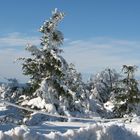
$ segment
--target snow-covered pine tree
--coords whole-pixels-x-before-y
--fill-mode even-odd
[[[28,58],[22,58],[23,62],[23,68],[22,66],[23,72],[24,74],[30,76],[31,92],[33,92],[40,87],[39,86],[39,85],[44,78],[49,81],[52,82],[53,80],[53,83],[52,83],[55,88],[56,89],[60,91],[61,89],[61,93],[64,92],[60,87],[59,84],[59,78],[63,76],[63,72],[65,68],[65,65],[67,65],[65,61],[60,55],[61,51],[62,51],[59,47],[63,42],[63,36],[62,32],[56,29],[59,22],[63,19],[64,15],[64,13],[58,12],[56,9],[53,13],[52,17],[47,21],[45,21],[43,26],[41,26],[40,31],[43,35],[41,39],[41,44],[42,48],[40,49],[39,50],[36,46],[28,44],[27,48],[26,49],[30,52],[32,56]]]
[[[23,102],[22,105],[30,105],[30,106],[39,108],[44,109],[51,113],[57,113],[69,116],[70,115],[75,115],[74,111],[75,112],[85,112],[83,111],[86,106],[86,104],[84,100],[86,97],[86,93],[84,89],[84,84],[82,80],[81,76],[72,65],[68,65],[64,58],[61,55],[62,49],[58,48],[63,42],[63,35],[57,28],[58,23],[63,19],[64,15],[65,14],[60,12],[56,10],[52,13],[52,17],[47,21],[45,21],[43,26],[41,26],[40,31],[43,35],[41,39],[41,44],[42,48],[40,48],[40,49],[33,45],[28,44],[27,49],[30,53],[31,51],[31,57],[27,58],[21,58],[23,61],[23,73],[26,75],[30,76],[30,92],[32,100],[31,100],[27,102]],[[40,108],[38,103],[38,101],[43,103],[42,104]]]
[[[115,105],[114,109],[114,113],[115,113],[117,117],[122,117],[127,114],[128,115],[137,114],[137,109],[136,111],[137,106],[140,102],[140,92],[138,88],[138,83],[134,76],[135,72],[137,68],[136,66],[127,65],[123,65],[123,69],[122,69],[125,75],[124,79],[123,79],[119,82],[118,87],[114,90],[115,98],[114,103],[115,101],[114,107]]]
[[[40,28],[40,32],[43,34],[41,40],[41,48],[37,48],[36,46],[28,44],[27,48],[26,49],[31,53],[31,57],[25,58],[19,58],[23,60],[22,66],[23,72],[23,74],[30,76],[30,85],[27,92],[29,92],[28,96],[33,96],[30,98],[40,97],[45,100],[46,103],[49,103],[54,105],[56,109],[58,108],[59,104],[59,97],[62,96],[66,98],[71,98],[70,94],[68,93],[67,89],[64,88],[63,85],[62,77],[64,77],[67,66],[67,62],[64,59],[60,54],[62,51],[59,47],[63,42],[64,39],[61,31],[57,30],[57,26],[59,22],[63,19],[64,15],[65,14],[56,10],[52,12],[52,17],[48,20],[44,22],[44,23]]]

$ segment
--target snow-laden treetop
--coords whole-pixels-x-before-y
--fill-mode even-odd
[[[53,50],[58,51],[58,48],[57,47],[61,45],[63,42],[64,38],[62,32],[56,29],[56,28],[58,24],[64,17],[64,13],[63,12],[59,12],[56,8],[52,13],[52,17],[48,20],[44,22],[44,23],[40,28],[40,32],[44,34],[42,37],[41,42],[42,40],[41,45],[44,46],[43,49],[55,49]]]

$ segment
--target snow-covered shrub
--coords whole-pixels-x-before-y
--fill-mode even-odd
[[[23,94],[24,89],[26,88],[26,84],[22,84],[18,83],[17,79],[7,79],[8,81],[8,83],[5,83],[1,84],[0,89],[0,98],[8,101],[13,102],[15,103],[19,101],[19,97]]]
[[[112,90],[113,92],[114,87],[120,76],[114,69],[110,69],[108,68],[95,75],[95,77],[92,76],[90,79],[89,84],[89,88],[92,95],[93,93],[93,96],[101,102],[103,103],[107,102],[110,99],[111,95]]]
[[[0,96],[1,100],[4,100],[9,102],[12,103],[18,104],[20,101],[20,95],[21,97],[24,92],[23,92],[26,87],[26,84],[19,84],[17,80],[15,79],[8,79],[8,83],[5,83],[1,84],[0,89]],[[3,102],[1,102],[1,106],[4,106],[2,110],[1,112],[0,110],[0,116],[1,120],[0,118],[1,123],[9,123],[7,122],[12,123],[22,123],[22,119],[24,118],[24,112],[21,110],[17,108],[10,106],[6,104],[3,104]]]

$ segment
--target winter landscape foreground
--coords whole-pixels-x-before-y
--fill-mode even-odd
[[[132,122],[124,123],[119,121],[114,122],[102,123],[88,122],[90,123],[80,122],[45,122],[42,124],[36,126],[32,126],[28,127],[23,125],[22,126],[18,126],[10,124],[2,125],[0,127],[1,131],[0,132],[0,139],[3,140],[140,140],[140,119],[137,119]]]
[[[24,124],[21,125],[18,121],[19,117],[19,111],[17,111],[17,108],[11,107],[10,106],[5,104],[6,103],[1,103],[0,106],[0,119],[1,123],[0,128],[0,140],[140,140],[140,117],[136,116],[131,118],[132,117],[126,118],[105,119],[98,117],[94,117],[88,121],[88,118],[83,118],[83,122],[81,117],[76,119],[79,121],[77,121],[73,119],[69,119],[69,122],[63,122],[57,121],[59,117],[54,119],[56,119],[56,121],[41,121],[45,119],[43,119],[40,113],[36,113],[32,114],[32,118],[28,123],[28,125]],[[50,118],[51,120],[51,115],[49,116],[46,115],[46,118]],[[36,115],[38,116],[33,116]]]
[[[93,121],[89,121],[71,122],[66,122],[50,121],[40,122],[39,118],[39,113],[37,118],[31,120],[29,124],[33,124],[28,126],[26,125],[17,125],[15,121],[15,125],[13,122],[3,123],[2,121],[3,119],[7,114],[4,115],[4,112],[8,111],[5,104],[1,103],[0,106],[0,117],[1,121],[0,132],[0,140],[140,140],[140,117],[135,117],[127,120],[123,119],[115,119],[114,121],[110,119],[105,120],[98,117],[93,118]],[[15,116],[19,116],[15,109],[13,112]],[[9,113],[11,113],[12,112],[10,109]]]

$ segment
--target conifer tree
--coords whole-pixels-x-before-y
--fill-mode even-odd
[[[58,114],[72,115],[68,112],[72,112],[77,111],[82,112],[85,106],[87,105],[81,102],[85,99],[84,84],[82,80],[81,74],[77,72],[75,68],[71,64],[69,65],[66,61],[61,55],[62,49],[59,48],[63,43],[64,38],[62,32],[57,29],[57,26],[59,22],[63,19],[64,15],[65,14],[56,10],[52,13],[52,17],[49,20],[44,22],[43,26],[41,26],[40,31],[43,35],[41,39],[41,45],[42,47],[40,49],[33,45],[28,44],[27,48],[26,48],[30,53],[31,51],[31,57],[27,58],[21,58],[23,61],[23,73],[26,75],[30,76],[30,83],[29,90],[31,94],[32,98],[40,97],[45,100],[46,104],[51,104]]]
[[[122,69],[125,75],[125,78],[120,81],[118,86],[115,90],[115,106],[114,111],[116,114],[116,116],[123,117],[123,115],[128,114],[128,115],[132,115],[132,113],[136,113],[136,107],[140,101],[140,92],[138,88],[138,83],[134,76],[135,72],[137,68],[136,66],[131,66],[123,65],[123,69]]]
[[[39,49],[35,46],[30,44],[29,43],[26,49],[26,50],[30,51],[32,56],[28,58],[22,58],[23,62],[23,68],[22,66],[23,72],[24,74],[30,76],[30,84],[31,84],[30,88],[31,92],[33,92],[37,89],[38,89],[41,82],[45,77],[47,81],[54,85],[53,86],[53,87],[60,92],[63,92],[59,84],[59,81],[63,75],[63,72],[67,64],[64,59],[60,56],[60,54],[62,51],[59,47],[63,42],[63,35],[61,31],[57,30],[57,26],[59,22],[63,19],[64,15],[65,14],[58,11],[55,9],[56,10],[52,13],[52,17],[47,21],[45,21],[43,26],[41,26],[40,31],[43,35],[41,39],[41,49]]]

